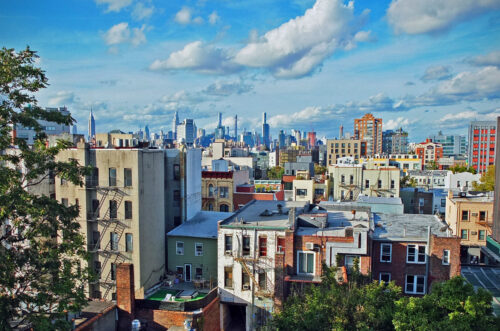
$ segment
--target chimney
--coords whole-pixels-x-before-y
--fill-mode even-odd
[[[135,299],[134,276],[133,264],[125,263],[117,265],[116,280],[116,291],[119,321],[119,329],[123,330],[128,329],[134,319],[135,309]]]
[[[352,220],[355,220],[356,210],[352,209],[354,210],[351,211],[353,216]]]

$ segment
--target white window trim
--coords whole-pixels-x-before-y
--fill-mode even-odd
[[[387,272],[380,272],[379,275],[379,282],[383,281],[382,280],[382,275],[388,275],[389,277],[389,282],[391,281],[392,277],[391,278],[391,273]]]
[[[388,243],[381,243],[380,248],[380,262],[385,263],[391,263],[392,261],[392,244]],[[389,260],[387,261],[385,261],[382,259],[383,255],[383,246],[388,246],[390,247]]]
[[[406,262],[406,263],[417,264],[425,264],[427,261],[427,254],[425,254],[425,261],[422,262],[418,261],[418,257],[419,253],[418,254],[419,248],[420,247],[426,247],[426,245],[410,244],[408,246],[407,244]],[[415,259],[417,260],[413,261],[410,261],[409,258],[409,247],[411,246],[415,246],[416,250]]]
[[[180,255],[184,255],[184,242],[180,241],[176,241],[176,255]],[[178,248],[178,244],[181,243],[182,243],[182,253],[180,254]]]
[[[427,284],[426,280],[426,276],[422,275],[405,275],[405,293],[410,294],[425,294],[426,292],[426,288]],[[417,277],[423,277],[424,279],[424,283],[423,292],[416,292],[417,284]],[[413,276],[415,281],[413,285],[413,291],[407,291],[407,276]]]
[[[449,265],[450,263],[450,250],[443,250],[443,254],[442,263],[444,265]],[[447,252],[447,261],[445,261],[445,252]]]
[[[315,275],[316,271],[316,252],[310,251],[297,251],[297,274],[300,275]],[[299,255],[300,253],[311,254],[313,254],[313,272],[311,273],[305,273],[298,271],[300,270],[299,265]]]
[[[195,256],[203,256],[203,243],[195,243]],[[201,245],[201,254],[198,254],[197,250],[197,246],[200,245]]]

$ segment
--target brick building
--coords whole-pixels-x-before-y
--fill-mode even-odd
[[[233,199],[234,191],[235,193],[237,185],[247,184],[249,181],[249,174],[248,170],[242,170],[238,171],[202,171],[202,210],[212,211],[231,212],[235,210]]]
[[[460,274],[460,239],[452,235],[451,231],[446,224],[433,215],[413,215],[409,214],[399,215],[390,215],[378,214],[375,218],[375,228],[372,238],[372,272],[373,278],[382,281],[395,281],[396,285],[401,286],[406,295],[423,295],[429,292],[433,282],[443,281]]]
[[[368,113],[361,118],[354,120],[354,128],[355,138],[367,141],[366,142],[366,155],[371,156],[378,154],[382,154],[382,144],[383,140],[382,133],[382,118],[375,118],[372,114]]]
[[[469,137],[468,160],[468,165],[473,167],[478,173],[482,173],[486,171],[488,166],[495,164],[496,143],[498,126],[497,125],[497,121],[472,121],[469,126]]]
[[[443,147],[441,144],[433,142],[432,139],[427,138],[425,142],[420,143],[415,146],[415,153],[422,161],[422,167],[428,166],[431,162],[435,162],[437,164],[439,159],[443,157]]]

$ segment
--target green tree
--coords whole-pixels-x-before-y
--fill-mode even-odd
[[[314,171],[315,175],[322,175],[327,173],[328,169],[327,167],[319,165],[320,164],[315,164],[314,167]]]
[[[482,174],[480,178],[480,182],[479,183],[474,181],[472,184],[473,184],[473,189],[476,191],[485,191],[489,192],[495,190],[495,165],[492,165],[488,166],[487,171]]]
[[[406,176],[401,177],[400,182],[400,187],[404,188],[405,187],[415,187],[417,186],[417,182],[416,182],[415,178],[409,177],[411,176],[406,175]]]
[[[79,232],[79,224],[75,220],[79,212],[78,205],[66,206],[47,196],[31,194],[28,188],[46,179],[49,172],[81,186],[83,176],[90,170],[79,166],[76,161],[58,162],[55,158],[59,151],[68,147],[68,143],[61,141],[54,147],[47,147],[46,138],[37,120],[45,120],[72,125],[73,119],[56,111],[45,110],[37,106],[35,92],[47,86],[47,79],[43,71],[35,66],[36,53],[28,48],[18,52],[12,49],[1,48],[0,53],[0,157],[0,330],[8,330],[22,323],[30,326],[37,330],[68,329],[70,325],[64,319],[66,312],[79,310],[85,302],[84,285],[88,279],[87,269],[81,265],[81,259],[86,257],[83,238]],[[36,131],[35,146],[28,146],[23,139],[15,138],[14,131],[15,126],[31,127]]]
[[[428,330],[498,330],[500,326],[499,319],[494,316],[491,304],[492,298],[491,294],[485,290],[480,288],[476,292],[471,284],[467,282],[464,278],[457,276],[445,282],[435,284],[430,293],[422,297],[406,297],[402,298],[396,302],[396,306],[393,323],[396,330],[412,330],[421,331]]]
[[[439,166],[436,161],[432,160],[430,161],[425,165],[425,169],[430,170],[438,170],[439,168]]]
[[[448,170],[452,171],[454,174],[457,173],[468,172],[474,174],[476,174],[476,170],[472,167],[468,167],[464,165],[462,165],[456,164],[456,165],[449,168]]]
[[[269,179],[282,179],[284,172],[284,168],[280,167],[281,166],[277,166],[269,169],[268,168],[267,175]]]

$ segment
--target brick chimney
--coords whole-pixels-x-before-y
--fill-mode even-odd
[[[127,330],[130,328],[132,320],[134,319],[135,307],[135,298],[134,279],[134,275],[133,264],[126,263],[122,263],[117,266],[117,275],[116,279],[117,285],[117,304],[119,311],[119,330]]]

